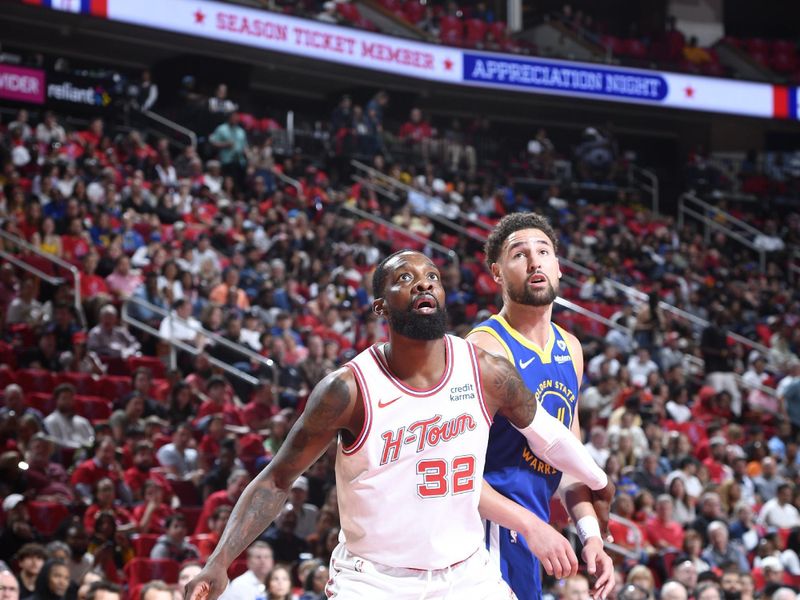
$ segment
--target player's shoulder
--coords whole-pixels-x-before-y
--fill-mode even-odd
[[[580,340],[573,334],[554,322],[552,323],[561,335],[564,340],[573,351],[578,351],[582,350],[582,346]]]
[[[503,357],[512,360],[508,353],[508,348],[491,328],[481,326],[475,328],[467,335],[465,339],[476,347],[484,352],[494,355]]]

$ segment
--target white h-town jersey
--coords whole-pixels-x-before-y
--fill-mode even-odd
[[[484,403],[475,348],[466,340],[446,335],[446,368],[439,383],[427,390],[411,388],[393,376],[386,363],[382,344],[373,345],[346,364],[355,375],[364,404],[365,424],[356,441],[349,447],[339,441],[336,462],[337,490],[343,537],[351,554],[388,566],[427,570],[442,569],[466,559],[484,544],[484,532],[478,509],[491,418]]]

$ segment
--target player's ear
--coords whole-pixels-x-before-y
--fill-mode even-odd
[[[493,279],[497,284],[502,285],[502,274],[499,266],[497,262],[491,264],[490,269]]]
[[[379,316],[384,316],[385,312],[384,299],[382,298],[378,298],[373,301],[372,306],[372,312]]]
[[[562,272],[560,266],[560,262],[557,261],[557,265],[558,273],[557,271],[558,279],[560,279],[562,278]]]

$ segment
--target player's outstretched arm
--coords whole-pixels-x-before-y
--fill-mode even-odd
[[[312,391],[305,410],[289,433],[283,445],[270,463],[246,488],[236,504],[218,544],[203,569],[185,588],[185,600],[216,600],[224,590],[228,581],[226,571],[230,565],[277,516],[286,501],[291,484],[323,454],[340,429],[353,432],[358,420],[364,418],[356,412],[357,387],[350,369],[342,368],[324,378]]]
[[[506,528],[520,533],[528,543],[529,548],[540,561],[547,574],[560,579],[572,576],[577,572],[578,562],[574,551],[568,540],[547,523],[533,513],[517,503],[501,494],[484,481],[481,493],[479,508],[481,517],[499,524]]]
[[[513,365],[503,358],[478,350],[483,390],[490,409],[503,415],[524,435],[533,451],[558,470],[573,476],[584,483],[596,494],[613,499],[614,487],[604,472],[594,461],[588,452],[572,432],[545,410],[537,410],[538,402],[519,376]]]

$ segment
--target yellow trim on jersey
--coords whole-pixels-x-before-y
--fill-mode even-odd
[[[548,340],[543,349],[528,339],[511,326],[501,315],[494,315],[490,318],[495,320],[519,343],[526,348],[536,353],[539,357],[543,364],[549,364],[551,361],[552,351],[555,341],[555,336],[551,328]]]
[[[508,360],[513,363],[514,359],[513,354],[510,349],[506,343],[499,335],[495,330],[490,327],[486,326],[479,326],[470,331],[467,337],[473,333],[482,332],[490,334],[495,340],[499,342],[504,349],[507,359]]]
[[[557,324],[553,322],[552,324],[558,329],[567,346],[567,351],[572,359],[572,364],[575,371],[579,386],[581,385],[580,376],[578,372],[577,365],[575,358],[572,353],[568,339],[566,330],[565,330]]]

